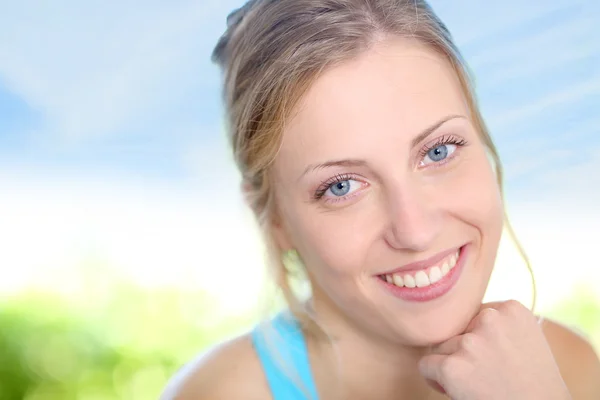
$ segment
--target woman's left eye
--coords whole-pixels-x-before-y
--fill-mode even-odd
[[[446,159],[455,152],[458,146],[457,144],[441,144],[432,148],[426,152],[423,159],[420,164],[423,166],[444,161]]]
[[[345,180],[341,180],[330,185],[327,189],[324,194],[327,197],[337,197],[337,198],[346,196],[353,192],[361,187],[361,183],[353,179],[347,179]]]

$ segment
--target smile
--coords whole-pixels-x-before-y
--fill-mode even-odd
[[[464,266],[468,248],[468,246],[463,246],[455,250],[448,252],[435,260],[416,263],[411,265],[386,274],[378,275],[379,279],[392,294],[405,300],[412,301],[428,301],[442,296],[448,292],[456,283]]]

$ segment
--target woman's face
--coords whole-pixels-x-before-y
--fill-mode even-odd
[[[281,150],[273,166],[278,218],[275,228],[277,241],[284,250],[294,248],[299,252],[311,279],[316,307],[342,319],[369,334],[411,345],[426,345],[442,341],[462,331],[479,308],[491,273],[502,229],[502,205],[498,187],[484,147],[472,123],[460,84],[450,64],[441,56],[424,46],[409,40],[394,39],[378,45],[357,59],[326,71],[310,89],[286,127]]]

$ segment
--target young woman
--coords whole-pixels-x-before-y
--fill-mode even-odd
[[[511,234],[503,209],[500,161],[477,105],[467,70],[445,26],[425,2],[416,0],[255,0],[230,15],[228,29],[215,49],[214,58],[225,72],[224,90],[232,147],[243,178],[243,190],[262,227],[272,255],[274,277],[289,303],[289,310],[245,335],[222,344],[182,370],[165,391],[164,399],[443,399],[469,400],[566,399],[600,399],[600,363],[589,343],[552,321],[541,322],[526,307],[515,301],[482,305],[503,228]],[[289,283],[288,259],[296,257],[310,281],[311,297],[305,301],[297,298]]]

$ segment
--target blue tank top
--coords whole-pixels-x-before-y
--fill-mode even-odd
[[[252,333],[252,341],[261,363],[274,400],[319,400],[312,375],[304,336],[299,326],[291,313],[285,312],[277,315],[273,320],[264,322],[256,327]]]

